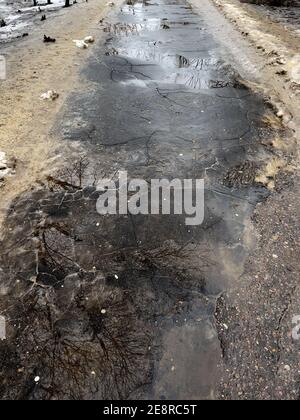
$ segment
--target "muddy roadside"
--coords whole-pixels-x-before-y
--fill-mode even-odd
[[[235,288],[221,297],[218,302],[216,316],[223,357],[221,368],[223,373],[219,389],[219,399],[298,400],[300,395],[299,385],[300,367],[300,343],[292,335],[294,317],[299,315],[300,298],[299,291],[299,254],[300,250],[299,237],[299,176],[290,174],[281,174],[276,181],[276,192],[266,201],[257,207],[252,219],[257,238],[257,246],[245,265],[244,271],[238,280]]]
[[[256,81],[257,83],[253,80],[253,89],[259,90],[269,97],[274,105],[280,118],[282,118],[285,124],[295,131],[296,137],[299,135],[299,107],[300,73],[299,35],[294,28],[284,24],[284,22],[268,16],[259,8],[254,5],[242,3],[238,0],[213,0],[214,4],[243,37],[246,42],[245,45],[251,46],[253,50],[246,48],[259,67],[259,74]],[[300,10],[296,8],[297,14]]]
[[[5,178],[5,182],[1,182],[1,199],[0,220],[2,220],[11,200],[49,174],[53,173],[59,166],[60,159],[63,154],[63,146],[55,136],[51,135],[50,130],[69,92],[73,90],[79,82],[78,75],[82,66],[89,55],[89,50],[82,51],[75,46],[72,39],[81,39],[87,36],[100,37],[102,33],[99,29],[99,22],[111,8],[107,6],[107,1],[93,0],[87,3],[80,3],[47,20],[30,31],[29,36],[24,39],[1,45],[1,54],[6,58],[7,76],[6,80],[1,80],[0,123],[0,151],[6,154],[5,158],[10,173]],[[60,96],[54,101],[41,101],[41,94],[50,90],[55,90]],[[56,39],[55,43],[43,43],[44,34]]]

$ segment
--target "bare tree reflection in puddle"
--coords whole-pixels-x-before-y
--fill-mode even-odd
[[[1,246],[1,280],[3,287],[0,297],[0,311],[7,319],[7,340],[0,343],[0,398],[5,399],[124,399],[137,389],[151,383],[156,344],[159,340],[160,331],[157,323],[160,319],[182,313],[185,309],[185,302],[190,302],[190,294],[203,292],[205,284],[204,279],[199,278],[199,263],[203,266],[209,262],[206,256],[199,260],[199,248],[197,252],[197,263],[192,257],[195,246],[190,243],[179,245],[171,241],[161,241],[161,247],[139,247],[134,243],[121,247],[115,227],[115,219],[97,222],[99,218],[95,210],[97,196],[95,187],[86,187],[86,178],[90,179],[92,171],[86,159],[81,159],[64,171],[65,178],[50,178],[47,188],[26,194],[14,203],[13,210],[7,220],[7,228]],[[131,223],[123,219],[123,228],[128,230]],[[12,226],[21,226],[12,232]]]

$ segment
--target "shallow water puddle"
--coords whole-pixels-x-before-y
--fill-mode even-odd
[[[182,14],[182,6],[176,2],[166,5],[148,3],[146,7],[143,2],[138,2],[133,6],[124,7],[121,13],[124,23],[108,23],[103,30],[119,35],[117,39],[109,39],[108,44],[113,43],[118,55],[130,60],[139,60],[151,64],[160,64],[153,73],[143,72],[150,79],[156,82],[184,85],[191,89],[207,89],[213,87],[226,87],[230,82],[226,80],[217,80],[222,65],[214,55],[214,51],[205,47],[199,51],[199,45],[211,41],[206,33],[207,29],[199,23],[199,19],[189,7]],[[126,39],[125,43],[121,36],[130,34],[139,34],[139,38]],[[230,74],[224,74],[226,78],[233,76]],[[161,81],[156,75],[158,70]],[[200,56],[193,54],[201,52]],[[120,80],[118,76],[115,80]],[[162,6],[164,11],[161,11]]]
[[[153,2],[136,2],[110,14],[106,41],[95,46],[82,76],[84,88],[70,97],[53,130],[75,149],[75,157],[70,157],[61,173],[54,174],[40,190],[28,193],[15,202],[7,219],[1,251],[1,279],[6,288],[0,299],[0,308],[7,318],[7,341],[0,344],[0,356],[9,355],[10,364],[2,363],[0,372],[12,386],[0,387],[1,397],[28,398],[168,398],[172,399],[214,398],[221,350],[214,326],[216,299],[227,286],[226,268],[234,261],[235,271],[239,273],[248,250],[243,239],[247,221],[256,202],[267,192],[255,182],[255,165],[245,163],[256,159],[260,137],[265,134],[260,120],[265,108],[264,102],[239,84],[235,71],[219,59],[213,33],[201,16],[196,15],[185,0],[161,0]],[[119,170],[127,170],[129,178],[141,178],[149,182],[156,178],[205,179],[205,220],[202,226],[186,226],[184,217],[177,215],[100,216],[96,211],[97,193],[95,186],[98,179],[109,176],[115,179]],[[12,366],[15,372],[22,368],[22,375],[8,375]],[[41,378],[38,384],[33,381],[37,375]],[[163,30],[162,21],[170,27]]]

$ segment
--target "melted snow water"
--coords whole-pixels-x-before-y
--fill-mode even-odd
[[[26,194],[14,203],[7,218],[1,253],[1,314],[7,317],[7,341],[0,343],[1,398],[133,398],[188,399],[214,398],[221,351],[214,324],[215,301],[242,267],[247,250],[244,240],[245,226],[257,201],[265,195],[265,191],[255,184],[248,161],[256,156],[263,131],[260,120],[265,108],[263,101],[241,86],[232,68],[221,61],[212,31],[201,16],[196,15],[185,0],[153,0],[124,6],[120,13],[113,12],[100,27],[107,38],[96,45],[82,76],[84,87],[72,95],[54,129],[70,145],[84,152],[84,158],[75,157],[61,173],[49,180],[47,188]],[[204,178],[206,183],[205,220],[202,226],[188,227],[181,216],[99,216],[96,211],[97,194],[93,181],[105,176],[113,176],[119,170],[128,170],[129,176],[150,180],[154,178]],[[38,384],[33,381],[37,374],[41,379]],[[234,179],[238,182],[233,184],[223,180]],[[249,177],[243,176],[249,168]]]

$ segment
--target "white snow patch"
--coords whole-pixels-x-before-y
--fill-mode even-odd
[[[133,86],[142,88],[146,88],[148,87],[146,82],[142,80],[138,79],[131,79],[133,80],[124,81],[120,82],[124,85],[128,86]]]
[[[52,90],[50,90],[42,94],[40,98],[42,99],[40,100],[53,100],[53,101],[57,99],[59,96],[59,95],[56,91]]]
[[[300,85],[300,55],[298,54],[288,61],[286,67],[291,76],[292,80],[296,83]]]
[[[0,182],[1,180],[3,181],[6,176],[9,175],[10,171],[11,171],[9,167],[8,166],[7,158],[6,157],[6,153],[0,151]]]
[[[213,0],[216,4],[224,13],[227,18],[235,24],[241,32],[245,33],[247,32],[249,40],[268,57],[268,64],[273,65],[283,64],[282,68],[286,71],[292,87],[293,84],[300,85],[300,55],[297,55],[291,58],[291,52],[285,44],[276,36],[266,32],[258,20],[252,18],[242,6],[230,2],[230,0]]]
[[[83,40],[73,40],[73,43],[75,43],[76,47],[82,49],[87,49],[88,47],[88,43],[87,43]]]

